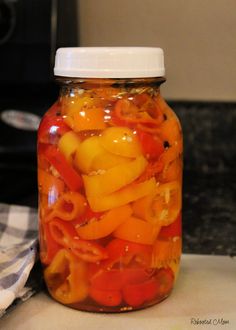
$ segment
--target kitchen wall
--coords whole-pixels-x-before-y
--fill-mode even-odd
[[[163,87],[163,93],[166,98],[173,100],[230,101],[236,101],[236,0],[230,0],[144,0],[78,0],[80,41],[80,46],[161,46],[165,52],[166,74],[168,81]]]

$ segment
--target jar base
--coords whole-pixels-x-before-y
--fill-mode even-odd
[[[127,304],[120,304],[122,305],[111,307],[113,306],[99,306],[94,302],[90,299],[82,303],[67,304],[63,304],[60,302],[56,300],[49,294],[50,298],[52,299],[66,307],[67,307],[80,311],[84,312],[99,313],[123,313],[141,310],[144,309],[151,307],[160,303],[166,299],[170,296],[171,292],[169,294],[162,297],[138,306],[131,306]]]

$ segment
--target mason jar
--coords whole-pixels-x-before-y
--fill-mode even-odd
[[[60,94],[58,99],[43,117],[38,132],[38,169],[40,257],[43,267],[45,283],[51,296],[58,302],[79,310],[102,312],[119,312],[140,309],[159,303],[171,293],[177,277],[181,253],[182,156],[183,148],[181,127],[177,116],[161,96],[160,87],[165,81],[164,56],[161,48],[134,47],[82,48],[62,48],[57,51],[54,71],[56,80],[60,85]]]

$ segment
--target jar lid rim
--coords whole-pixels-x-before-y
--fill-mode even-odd
[[[55,61],[54,74],[58,76],[82,78],[140,78],[161,77],[165,76],[164,57],[163,49],[156,47],[67,47],[65,48],[59,48],[56,53]]]

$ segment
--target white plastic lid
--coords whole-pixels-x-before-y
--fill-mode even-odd
[[[135,78],[162,77],[165,75],[164,60],[164,54],[162,48],[146,47],[77,47],[75,48],[59,48],[56,53],[54,72],[55,76],[90,78]]]

